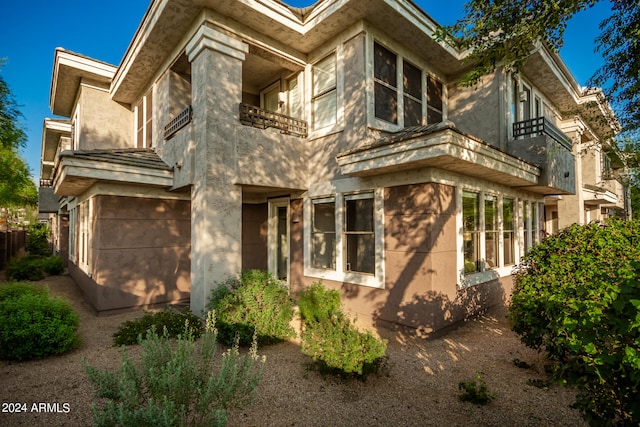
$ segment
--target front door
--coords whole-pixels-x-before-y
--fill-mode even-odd
[[[268,244],[268,261],[269,271],[277,278],[288,282],[289,270],[289,198],[282,198],[280,199],[274,199],[269,202],[269,221]]]

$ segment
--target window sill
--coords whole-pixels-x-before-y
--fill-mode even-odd
[[[304,267],[304,276],[326,280],[360,285],[380,289],[384,289],[384,279],[381,274],[376,275],[352,272],[345,272],[333,270],[319,269],[307,266]]]
[[[466,274],[462,273],[459,280],[458,289],[462,289],[496,280],[500,278],[512,275],[513,265],[487,270],[480,272]]]

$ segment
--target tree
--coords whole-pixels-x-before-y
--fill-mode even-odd
[[[9,88],[0,74],[0,206],[16,206],[35,205],[37,201],[37,190],[31,178],[30,172],[25,162],[19,155],[19,150],[25,146],[26,136],[18,121],[22,116]],[[4,60],[0,59],[0,67],[4,64]]]
[[[563,46],[565,28],[570,18],[580,11],[590,8],[600,0],[470,0],[465,6],[465,16],[451,27],[442,29],[437,36],[441,39],[446,39],[462,48],[472,50],[466,60],[474,66],[463,78],[463,85],[474,85],[485,75],[491,73],[499,66],[503,66],[506,70],[516,72],[521,70],[530,54],[540,42],[556,52]],[[590,80],[589,84],[603,87],[608,99],[612,104],[624,131],[636,131],[640,129],[640,2],[636,0],[617,0],[612,2],[612,15],[601,23],[601,34],[596,40],[598,52],[602,53],[606,63]]]

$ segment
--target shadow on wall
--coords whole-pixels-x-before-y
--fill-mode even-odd
[[[92,226],[91,250],[87,252],[93,273],[91,278],[75,265],[69,265],[70,273],[82,289],[87,299],[99,313],[115,312],[132,308],[188,301],[190,293],[190,205],[188,201],[148,199],[113,196],[96,196],[94,200],[95,215]],[[78,260],[82,262],[82,243],[79,242]]]

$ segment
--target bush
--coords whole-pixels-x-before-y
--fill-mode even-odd
[[[28,280],[26,281],[36,281],[44,279],[46,275],[56,275],[64,273],[64,267],[62,259],[56,256],[44,257],[40,255],[35,255],[29,254],[13,258],[9,263],[6,270],[7,279],[18,281]]]
[[[548,238],[530,250],[515,274],[515,283],[510,312],[513,330],[517,332],[525,344],[531,347],[545,350],[548,358],[555,362],[553,373],[555,379],[575,386],[579,391],[574,407],[578,408],[589,423],[599,425],[615,422],[637,426],[640,422],[640,262],[640,222],[612,220],[604,224],[576,225]]]
[[[486,405],[495,399],[495,395],[490,391],[478,373],[476,380],[459,382],[458,389],[463,392],[459,395],[460,401],[469,402],[478,405]]]
[[[153,313],[147,312],[142,318],[124,322],[119,328],[117,332],[113,334],[114,345],[119,346],[137,344],[141,338],[145,336],[150,329],[154,328],[158,331],[161,331],[169,337],[174,338],[185,332],[185,327],[188,327],[188,331],[194,338],[198,339],[204,330],[201,319],[191,313],[181,313],[164,310]]]
[[[79,318],[68,303],[58,298],[50,298],[46,289],[36,287],[25,284],[11,284],[0,287],[0,358],[11,360],[26,360],[64,353],[77,347],[80,342],[77,332]]]
[[[290,324],[293,318],[293,305],[288,294],[288,289],[268,272],[256,270],[250,270],[242,273],[240,278],[233,278],[219,285],[212,292],[207,308],[216,311],[218,335],[219,341],[227,345],[232,345],[237,335],[241,346],[250,346],[255,333],[259,344],[268,344],[295,337],[295,331]]]
[[[47,224],[33,224],[28,227],[26,238],[25,249],[29,254],[47,257],[51,255],[51,245],[49,241],[49,237],[50,233]]]
[[[355,325],[341,310],[340,293],[335,290],[328,290],[321,283],[317,282],[301,292],[298,303],[301,317],[304,323],[304,329],[301,336],[302,340],[302,353],[312,357],[313,361],[324,371],[345,376],[353,375],[363,377],[378,371],[385,358],[386,350],[386,340],[377,339],[369,331],[365,332],[358,331]]]
[[[101,426],[170,426],[203,425],[222,426],[226,425],[226,409],[242,408],[252,403],[255,398],[255,389],[263,373],[265,359],[258,357],[255,341],[249,354],[241,357],[236,346],[223,353],[220,364],[215,361],[217,347],[214,315],[210,314],[205,331],[197,347],[190,329],[186,328],[175,344],[171,343],[167,336],[159,337],[154,328],[147,332],[145,339],[141,341],[142,351],[139,367],[133,364],[123,347],[122,366],[120,372],[103,371],[92,367],[85,362],[85,368],[90,380],[96,388],[96,397],[108,399],[101,408],[93,405],[94,424]]]

